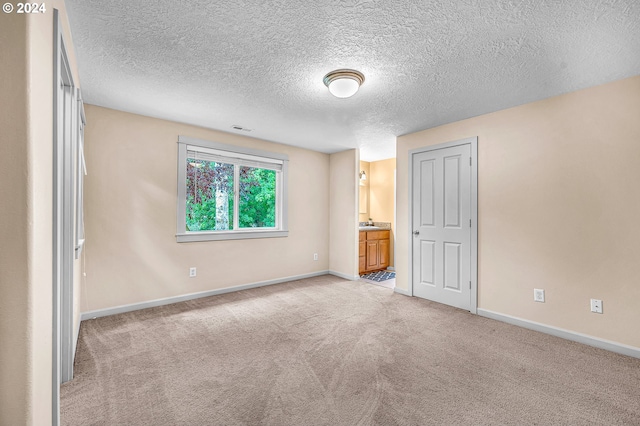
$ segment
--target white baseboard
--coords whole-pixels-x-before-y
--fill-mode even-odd
[[[354,281],[358,280],[361,278],[358,276],[353,276],[345,274],[335,271],[329,271],[328,273],[335,276],[349,280]]]
[[[395,288],[394,286],[394,292],[398,293],[402,295],[411,297],[410,291],[402,289],[396,286]]]
[[[640,358],[640,348],[602,339],[584,334],[539,323],[479,308],[476,313],[481,316],[540,332],[580,343],[607,350],[613,352],[637,358]]]
[[[154,307],[160,306],[211,296],[233,292],[276,284],[324,275],[330,272],[326,270],[312,273],[264,281],[242,285],[177,296],[137,303],[90,311],[81,314],[81,321],[144,309]]]

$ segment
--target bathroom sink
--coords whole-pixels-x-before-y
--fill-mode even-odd
[[[385,228],[377,226],[370,226],[366,225],[368,226],[359,226],[359,230],[361,231],[378,230],[384,230],[388,228]]]

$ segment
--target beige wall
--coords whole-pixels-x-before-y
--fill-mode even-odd
[[[33,336],[30,330],[34,320],[30,305],[33,301],[30,289],[34,284],[30,278],[31,271],[30,258],[33,251],[29,239],[32,233],[29,221],[32,194],[29,185],[28,173],[32,172],[29,167],[29,124],[26,119],[29,113],[29,106],[26,89],[28,82],[27,63],[27,20],[3,17],[0,27],[0,45],[2,49],[2,60],[0,64],[0,89],[3,95],[0,105],[0,150],[0,232],[2,243],[0,247],[0,340],[0,418],[0,424],[26,424],[29,413],[26,406],[34,399],[29,394],[34,378],[27,361],[31,357],[30,346]],[[44,347],[51,347],[49,342]]]
[[[77,81],[75,59],[63,1],[56,0],[47,4],[47,13],[36,15],[1,14],[0,19],[0,45],[2,59],[0,63],[0,129],[0,239],[3,243],[0,247],[0,425],[45,425],[51,423],[52,281],[52,105],[53,8],[60,9],[63,29],[68,45],[72,68]]]
[[[640,198],[637,193],[640,171],[640,76],[399,137],[397,145],[397,277],[396,286],[407,290],[408,263],[408,151],[414,148],[476,136],[479,142],[479,307],[488,310],[640,348],[640,287],[637,280],[640,275]],[[589,313],[589,298],[603,299],[603,315]],[[533,287],[546,290],[546,303],[533,303]]]
[[[86,154],[88,173],[85,190],[86,218],[86,279],[82,294],[82,308],[83,312],[205,291],[324,271],[329,269],[329,155],[228,133],[87,105]],[[181,243],[176,243],[177,155],[177,141],[179,135],[287,154],[289,158],[289,237],[277,238]],[[197,278],[188,278],[189,267],[197,267]],[[313,253],[319,253],[319,261],[313,261]]]
[[[355,219],[358,214],[358,177],[359,153],[355,150],[349,150],[330,155],[330,173],[329,177],[330,199],[329,203],[330,213],[330,233],[329,268],[334,274],[350,279],[355,279],[359,278],[358,263],[358,225]]]
[[[370,214],[375,222],[391,222],[392,230],[390,253],[390,261],[389,266],[394,268],[394,247],[395,221],[394,217],[395,199],[395,178],[396,160],[394,158],[369,163],[370,170],[369,177],[369,204]]]
[[[359,162],[358,179],[360,171],[365,171],[367,178],[366,180],[359,180],[359,216],[358,222],[365,222],[369,220],[370,214],[370,186],[369,188],[370,180],[370,162],[360,161]],[[362,211],[366,211],[366,213],[362,213]],[[361,208],[364,207],[364,210]]]

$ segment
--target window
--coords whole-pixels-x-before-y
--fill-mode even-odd
[[[279,237],[287,237],[287,193],[286,189],[288,157],[284,155],[228,145],[181,136],[179,136],[178,177],[177,242]]]

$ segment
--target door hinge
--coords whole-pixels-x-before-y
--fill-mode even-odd
[[[472,287],[472,284],[470,280],[469,282],[469,289],[473,288]]]
[[[470,228],[472,225],[472,221],[470,218],[469,223]]]
[[[469,165],[472,166],[472,158],[470,157]]]

